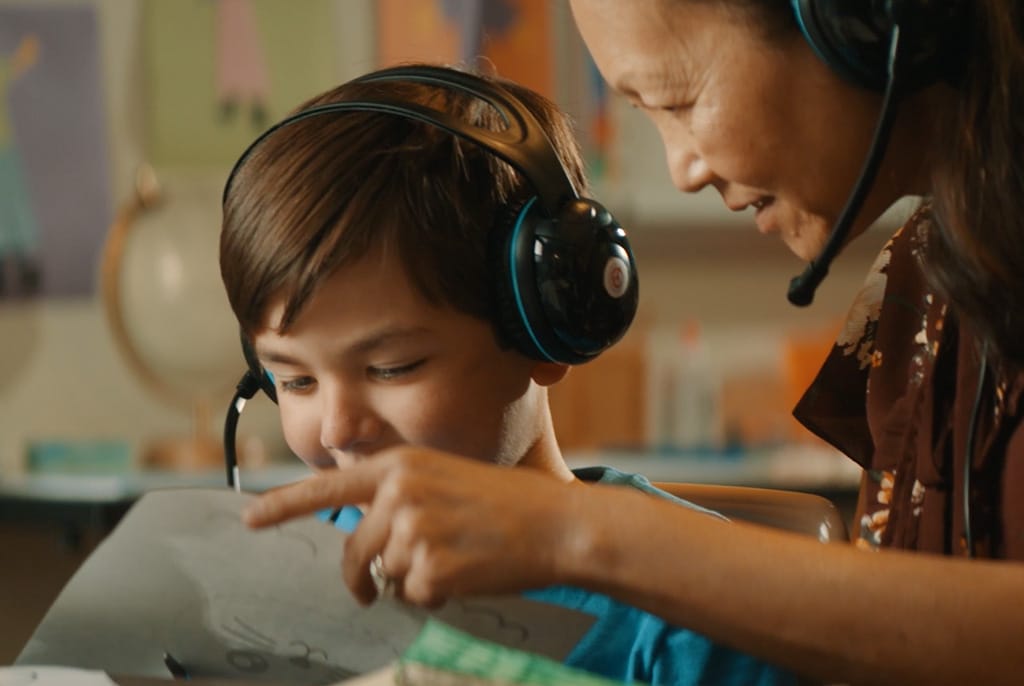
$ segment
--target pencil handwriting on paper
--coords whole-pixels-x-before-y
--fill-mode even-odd
[[[320,669],[328,679],[337,680],[356,675],[358,671],[346,669],[332,662],[325,649],[309,645],[305,640],[292,639],[283,650],[279,650],[274,640],[254,627],[241,617],[236,616],[230,622],[220,625],[225,633],[246,644],[245,648],[237,648],[226,651],[225,656],[226,663],[235,670],[244,674],[259,674],[269,670],[273,659],[280,653],[292,667],[303,670]]]
[[[169,539],[175,565],[184,573],[201,596],[201,621],[224,647],[223,660],[231,672],[246,675],[291,675],[293,669],[315,673],[303,676],[301,681],[318,683],[363,673],[370,666],[381,666],[400,656],[420,622],[409,617],[407,631],[396,631],[395,616],[386,616],[375,622],[372,613],[354,603],[338,577],[340,566],[340,539],[336,536],[327,539],[334,550],[332,559],[308,533],[287,525],[257,533],[244,528],[237,512],[212,509],[195,532],[174,535]],[[318,569],[321,573],[312,577],[309,571]],[[335,532],[324,527],[327,536]]]
[[[313,648],[300,641],[292,641],[291,646],[303,649],[305,653],[299,656],[294,656],[288,659],[295,666],[307,669],[311,666],[310,658],[319,655],[323,661],[327,661],[327,656],[325,652],[318,648]]]
[[[239,617],[233,617],[233,622],[226,623],[221,625],[226,633],[258,648],[271,651],[274,647],[274,641],[269,637],[261,633]]]
[[[240,514],[252,495],[219,490],[171,489],[145,494],[69,582],[17,660],[21,665],[59,664],[122,674],[167,678],[163,655],[172,653],[192,677],[246,678],[309,686],[335,682],[390,665],[412,645],[431,617],[473,636],[559,660],[567,656],[593,621],[589,615],[513,596],[461,600],[429,613],[387,597],[367,607],[359,606],[339,576],[346,534],[310,516],[257,532],[243,526]]]
[[[500,631],[506,634],[510,634],[520,642],[526,642],[530,637],[530,632],[524,624],[510,620],[502,612],[493,606],[464,600],[456,600],[454,604],[466,615],[490,623]]]

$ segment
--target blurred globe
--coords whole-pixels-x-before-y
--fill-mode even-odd
[[[180,398],[192,398],[196,393],[213,394],[230,387],[239,375],[240,351],[237,325],[228,303],[219,273],[218,250],[220,211],[220,182],[213,186],[205,179],[184,177],[175,180],[165,177],[162,182],[163,200],[151,210],[140,214],[125,246],[122,268],[122,311],[128,335],[142,358]]]
[[[104,305],[121,354],[148,388],[169,403],[192,412],[195,424],[191,438],[152,445],[143,456],[144,461],[166,467],[212,466],[221,459],[220,445],[210,428],[210,402],[225,400],[243,370],[237,325],[226,298],[219,271],[218,252],[222,175],[188,173],[162,174],[159,183],[150,168],[140,170],[135,198],[121,213],[111,229],[104,252],[103,275]]]

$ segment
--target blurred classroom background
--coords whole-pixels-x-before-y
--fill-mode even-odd
[[[46,518],[17,492],[34,475],[81,479],[60,484],[80,494],[97,478],[154,471],[221,477],[220,434],[228,399],[244,368],[235,325],[220,286],[216,254],[221,187],[232,162],[251,139],[303,99],[362,72],[410,59],[481,64],[546,93],[575,116],[597,197],[613,211],[630,233],[639,267],[641,302],[637,323],[621,343],[594,362],[574,369],[552,393],[557,433],[572,462],[620,463],[661,479],[731,482],[834,493],[853,492],[857,470],[795,424],[789,412],[824,356],[892,222],[871,231],[837,260],[811,308],[797,309],[786,302],[788,280],[804,267],[777,238],[758,235],[750,213],[729,213],[714,190],[686,197],[672,189],[656,132],[641,115],[607,93],[578,38],[565,0],[0,0],[0,347],[0,496],[0,522],[10,542],[1,554],[8,574],[38,574],[6,552],[42,544],[25,541],[27,521]],[[244,467],[297,464],[282,441],[273,405],[260,396],[247,407],[238,428]],[[63,528],[63,548],[73,556],[44,566],[58,579],[74,568],[86,528]],[[38,612],[53,587],[44,585],[35,604],[20,590],[0,612]]]
[[[298,4],[264,0],[157,0],[1,1],[0,55],[8,65],[0,141],[21,173],[0,178],[0,198],[9,206],[0,243],[3,268],[0,317],[0,475],[39,469],[116,469],[162,458],[191,468],[188,457],[160,448],[198,434],[217,439],[230,391],[243,369],[235,328],[215,270],[220,190],[230,165],[249,140],[302,99],[377,66],[413,59],[492,64],[494,69],[548,94],[573,114],[586,149],[596,197],[609,206],[630,232],[639,265],[642,301],[636,324],[621,345],[590,365],[575,369],[553,393],[560,438],[569,452],[610,449],[691,453],[696,448],[740,450],[810,440],[789,418],[789,409],[828,346],[885,233],[859,241],[837,263],[811,308],[795,309],[784,299],[788,280],[803,267],[776,238],[759,236],[748,213],[729,213],[713,190],[686,197],[671,187],[656,131],[642,116],[606,92],[575,33],[566,3],[546,0],[308,0]],[[243,416],[241,434],[253,461],[288,459],[270,403],[257,398]],[[137,201],[141,165],[150,165],[160,190],[141,204]],[[701,395],[699,423],[687,408]]]

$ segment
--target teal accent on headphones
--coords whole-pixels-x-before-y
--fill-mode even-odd
[[[963,0],[791,0],[791,6],[800,29],[807,41],[822,61],[849,82],[879,92],[885,89],[888,79],[887,67],[892,33],[897,24],[902,32],[904,75],[907,89],[913,90],[942,80],[954,81],[959,73],[962,47],[969,32],[964,26],[970,3]]]
[[[579,196],[540,122],[510,91],[470,73],[430,66],[386,68],[357,78],[358,82],[411,82],[468,93],[495,108],[508,125],[501,132],[484,129],[417,102],[407,102],[389,94],[316,106],[289,116],[260,135],[239,157],[225,184],[223,202],[230,197],[232,182],[252,151],[277,130],[312,117],[338,117],[350,112],[372,112],[417,121],[440,129],[483,148],[519,170],[536,194],[530,202],[501,209],[490,237],[498,329],[522,354],[540,360],[576,365],[591,360],[620,339],[632,323],[638,304],[638,282],[635,260],[625,231],[606,208],[595,200]],[[606,275],[610,267],[616,267],[624,288],[609,288]],[[269,385],[258,366],[249,365],[264,391]]]

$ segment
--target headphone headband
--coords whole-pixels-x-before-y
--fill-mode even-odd
[[[592,359],[624,336],[638,307],[638,284],[635,261],[626,233],[607,209],[595,200],[581,197],[544,125],[512,89],[468,73],[434,66],[405,66],[373,72],[349,83],[382,84],[380,92],[360,99],[322,104],[294,113],[260,135],[239,157],[225,183],[223,201],[226,207],[233,180],[256,148],[282,127],[320,115],[351,112],[372,112],[422,122],[476,145],[514,167],[532,187],[534,197],[505,202],[495,208],[494,224],[487,235],[487,273],[494,306],[494,323],[502,338],[528,358],[575,365]],[[383,84],[397,82],[425,84],[471,95],[492,107],[506,126],[498,132],[468,123],[447,112],[388,93]],[[236,483],[235,429],[244,401],[262,388],[271,399],[277,398],[274,385],[243,333],[242,345],[248,367],[225,418],[225,456],[229,483]],[[464,185],[465,193],[474,193],[473,186]]]
[[[432,66],[387,68],[355,79],[350,83],[401,82],[427,84],[467,93],[488,104],[500,115],[507,128],[497,131],[475,126],[444,111],[390,96],[329,103],[308,108],[285,118],[265,131],[250,144],[236,162],[224,187],[222,202],[226,203],[234,177],[254,150],[265,140],[281,128],[316,116],[347,112],[374,112],[393,115],[431,125],[485,148],[523,174],[536,192],[546,213],[553,214],[569,199],[579,198],[579,194],[557,155],[551,155],[552,144],[541,125],[527,107],[498,85],[467,73]]]
[[[791,0],[791,6],[801,31],[819,58],[849,82],[880,92],[885,90],[888,81],[887,66],[889,59],[888,51],[894,27],[898,25],[903,34],[904,53],[902,57],[906,89],[911,90],[943,80],[954,81],[959,72],[958,61],[961,51],[957,48],[965,43],[964,17],[969,4],[963,0]]]
[[[791,0],[791,7],[804,37],[821,60],[846,80],[862,87],[883,92],[882,105],[871,144],[857,181],[823,248],[801,273],[791,280],[787,296],[792,305],[809,305],[818,286],[825,277],[832,261],[844,244],[876,177],[886,150],[898,105],[906,93],[943,80],[956,82],[961,67],[957,63],[960,50],[951,50],[954,36],[961,31],[968,4],[965,0]]]

